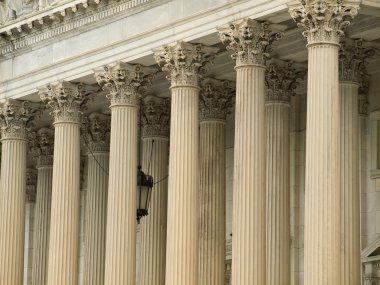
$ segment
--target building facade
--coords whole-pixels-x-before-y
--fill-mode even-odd
[[[127,284],[152,285],[259,285],[337,285],[380,285],[380,72],[380,0],[192,0],[132,0],[4,1],[0,2],[0,88],[1,110],[0,245],[0,285],[123,285]],[[154,179],[148,215],[136,221],[137,165]]]

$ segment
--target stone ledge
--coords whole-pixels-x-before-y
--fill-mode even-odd
[[[153,7],[167,2],[172,0],[111,0],[107,1],[103,0],[75,0],[56,6],[52,6],[47,9],[33,13],[21,18],[12,21],[0,27],[0,56],[5,56],[30,47],[48,43],[71,32],[75,33],[84,26],[88,29],[95,28],[100,25],[117,20],[118,18],[127,16]]]

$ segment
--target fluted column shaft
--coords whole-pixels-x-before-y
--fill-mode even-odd
[[[339,125],[340,115],[340,107],[338,77],[338,45],[332,44],[315,44],[308,47],[309,52],[308,71],[308,102],[306,149],[305,198],[305,284],[312,285],[318,285],[322,282],[327,285],[340,284],[340,208],[340,198],[339,143],[340,129]]]
[[[359,179],[359,141],[360,135],[359,131],[358,100],[358,91],[359,85],[354,82],[340,82],[339,86],[341,102],[341,115],[340,120],[341,128],[340,132],[341,176],[341,210],[342,220],[341,224],[342,238],[342,284],[349,285],[357,285],[361,283],[360,228],[360,202]]]
[[[79,227],[80,187],[80,124],[75,122],[59,121],[55,123],[55,136],[54,159],[52,190],[51,218],[48,269],[48,285],[58,285],[77,284],[79,247]]]
[[[88,167],[87,184],[86,207],[85,242],[85,254],[84,285],[100,285],[104,284],[105,256],[106,223],[107,211],[108,178],[109,158],[109,153],[105,151],[100,152],[95,151],[88,153]]]
[[[266,227],[265,160],[266,156],[265,149],[265,78],[265,67],[255,65],[236,66],[237,74],[236,100],[235,137],[234,162],[234,189],[233,212],[232,279],[232,285],[249,284],[265,284],[266,276],[265,270],[266,264]]]
[[[266,102],[266,122],[267,126],[266,131],[267,148],[266,153],[267,161],[266,170],[267,210],[267,285],[290,285],[290,166],[289,125],[290,107],[289,103],[277,102]]]
[[[199,154],[200,160],[200,165],[199,169],[200,175],[200,227],[199,238],[200,242],[199,249],[199,274],[198,285],[204,285],[225,284],[226,277],[225,274],[225,249],[226,245],[225,240],[226,231],[225,208],[226,199],[225,162],[225,120],[205,120],[200,122],[200,150]]]
[[[1,179],[0,190],[1,195],[0,202],[1,216],[0,226],[1,224],[0,239],[0,284],[19,285],[23,284],[23,273],[24,243],[25,202],[26,184],[26,159],[27,143],[26,139],[9,137],[11,138],[2,138]]]
[[[45,285],[47,280],[47,266],[49,247],[50,218],[51,208],[52,185],[53,165],[41,165],[38,167],[37,182],[37,190],[35,214],[34,241],[32,281],[32,285]]]
[[[137,105],[118,104],[116,103],[111,105],[111,127],[110,150],[109,178],[107,216],[106,243],[105,272],[105,285],[115,285],[134,284],[135,280],[136,260],[135,262],[136,250],[136,206],[137,172]]]
[[[41,99],[48,107],[52,109],[50,113],[54,119],[54,144],[51,212],[49,245],[48,268],[47,285],[76,285],[78,281],[79,240],[80,210],[80,129],[82,117],[82,108],[85,107],[89,94],[94,92],[96,88],[79,83],[72,83],[63,81],[56,84],[46,86],[40,89],[39,94]]]
[[[198,180],[198,171],[199,127],[198,114],[199,89],[195,87],[190,86],[188,87],[176,87],[172,88],[172,94],[170,146],[168,199],[167,244],[166,267],[166,285],[172,285],[180,284],[187,285],[197,285],[198,272]]]
[[[168,161],[169,141],[169,137],[157,137],[151,136],[143,138],[142,149],[142,168],[144,172],[153,176],[155,182],[149,206],[149,215],[141,219],[141,248],[140,285],[165,285],[166,252],[167,210]]]

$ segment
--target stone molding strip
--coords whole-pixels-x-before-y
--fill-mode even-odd
[[[0,28],[0,56],[4,56],[11,53],[42,43],[46,44],[53,41],[69,32],[77,30],[84,26],[92,26],[89,28],[95,28],[108,22],[114,21],[121,17],[125,17],[167,2],[172,0],[123,0],[115,2],[111,0],[109,4],[100,4],[105,0],[76,0],[44,10],[10,22]]]

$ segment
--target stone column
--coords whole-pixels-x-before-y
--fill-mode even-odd
[[[52,111],[51,113],[54,119],[55,134],[54,157],[54,162],[52,184],[51,218],[49,242],[48,268],[47,285],[73,285],[77,284],[78,278],[79,234],[80,176],[80,135],[81,109],[85,104],[91,91],[95,91],[86,86],[81,84],[65,82],[46,87],[40,90],[40,95],[41,99]]]
[[[361,278],[360,215],[360,196],[359,177],[360,173],[359,168],[359,141],[360,137],[359,126],[358,103],[358,93],[359,85],[365,72],[366,58],[374,55],[375,50],[370,48],[364,48],[362,40],[357,40],[351,45],[347,39],[346,43],[342,43],[339,55],[339,83],[341,105],[340,122],[341,128],[340,133],[341,177],[341,228],[342,254],[341,258],[342,262],[342,284],[349,285],[357,285],[361,283]]]
[[[265,65],[267,54],[272,42],[280,37],[280,33],[271,33],[269,23],[262,23],[249,19],[242,19],[219,29],[219,35],[221,39],[233,53],[232,58],[237,61],[235,68],[237,73],[236,82],[236,106],[235,129],[234,160],[233,236],[232,245],[232,285],[251,284],[266,284],[266,212],[265,161],[266,157],[265,134]]]
[[[35,219],[33,251],[32,285],[45,285],[47,281],[47,264],[49,248],[50,219],[51,207],[52,180],[53,172],[53,154],[54,130],[43,128],[35,132],[31,133],[29,138],[30,148],[30,152],[36,161],[37,175],[37,194],[36,198]]]
[[[340,108],[338,66],[339,41],[344,34],[342,30],[349,22],[349,18],[357,14],[357,7],[341,3],[345,1],[329,0],[310,0],[305,2],[300,6],[291,10],[291,15],[298,24],[306,29],[304,35],[308,41],[308,73],[306,154],[305,187],[305,233],[304,278],[305,284],[312,285],[323,284],[327,285],[342,284],[341,271],[341,206],[340,183]]]
[[[35,221],[36,195],[37,170],[33,168],[26,168],[26,188],[25,211],[25,231],[24,254],[24,284],[31,284],[32,277],[32,273],[34,266],[33,261],[34,251],[33,242],[34,244]]]
[[[290,285],[290,174],[290,104],[291,96],[295,95],[294,90],[298,87],[297,79],[302,78],[306,73],[301,71],[296,71],[291,62],[279,62],[270,64],[266,76],[267,89],[266,104],[266,143],[267,147],[266,154],[266,185],[267,197],[266,201],[267,205],[267,285]]]
[[[0,107],[0,113],[2,152],[0,192],[0,251],[0,284],[23,284],[23,279],[24,238],[26,179],[26,156],[27,148],[26,125],[31,117],[31,112],[29,102],[9,99]]]
[[[165,285],[166,251],[167,211],[167,193],[169,146],[170,106],[170,99],[154,98],[145,98],[143,105],[142,122],[142,135],[143,139],[142,146],[142,169],[145,174],[153,175],[154,183],[149,208],[149,213],[147,217],[142,218],[140,227],[141,231],[140,258],[140,285]]]
[[[87,171],[87,188],[85,214],[85,226],[84,233],[85,239],[84,262],[84,285],[104,285],[105,255],[106,223],[107,211],[109,152],[110,117],[106,115],[95,113],[91,113],[84,121],[82,138],[88,158]]]
[[[97,72],[95,76],[98,82],[108,94],[107,97],[111,100],[111,120],[110,156],[107,216],[106,243],[105,270],[105,285],[117,285],[134,284],[136,273],[136,205],[137,177],[137,126],[140,95],[144,87],[151,83],[152,74],[155,70],[137,65],[131,65],[123,63],[119,63],[112,67],[106,66],[103,71]]]
[[[226,117],[232,106],[232,89],[227,81],[223,81],[207,78],[202,83],[202,88],[200,94],[200,133],[199,170],[200,178],[199,191],[200,199],[199,226],[199,264],[198,285],[204,285],[225,284],[226,276],[226,255],[225,251],[226,245],[226,186],[225,175],[226,171],[225,154],[225,133]]]
[[[156,62],[168,73],[168,77],[171,83],[171,114],[169,170],[168,205],[166,271],[166,285],[196,285],[198,281],[198,186],[199,126],[199,76],[204,70],[204,66],[213,56],[217,49],[178,41],[175,45],[163,47],[155,52]]]

